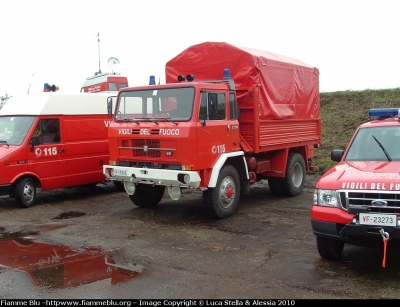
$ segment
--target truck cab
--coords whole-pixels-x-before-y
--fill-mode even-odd
[[[382,240],[390,239],[389,244],[400,244],[400,178],[399,174],[400,164],[400,109],[394,108],[386,109],[371,109],[368,114],[375,119],[361,125],[357,128],[346,149],[334,149],[331,153],[331,160],[339,162],[324,174],[315,185],[314,200],[311,210],[311,220],[313,232],[316,237],[318,251],[321,257],[329,259],[336,259],[341,256],[345,243],[362,246],[375,246],[382,247]]]
[[[239,159],[239,174],[234,174],[235,178],[248,179],[244,159],[244,154],[240,149],[239,126],[235,94],[229,87],[228,82],[210,83],[189,82],[184,84],[180,83],[154,86],[144,86],[133,89],[121,89],[115,110],[116,114],[109,133],[110,157],[110,166],[104,166],[106,176],[125,181],[126,189],[134,203],[140,206],[146,206],[145,203],[154,205],[160,201],[166,186],[172,199],[179,199],[182,189],[206,189],[217,184],[218,172],[227,158]],[[240,193],[239,179],[235,184],[230,183],[229,197],[225,197],[227,204],[237,200],[231,193]],[[154,190],[142,198],[140,189]],[[112,169],[111,166],[127,167],[120,170]]]

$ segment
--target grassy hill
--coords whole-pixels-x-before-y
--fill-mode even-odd
[[[362,123],[372,119],[367,115],[370,108],[391,108],[400,107],[400,87],[395,89],[373,90],[368,89],[361,91],[345,91],[320,93],[320,101],[321,105],[320,112],[320,117],[322,120],[322,143],[320,148],[316,149],[313,164],[317,172],[324,172],[337,163],[330,160],[330,154],[333,149],[345,149],[356,128]]]

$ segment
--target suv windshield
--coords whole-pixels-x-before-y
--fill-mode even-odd
[[[386,126],[384,127],[364,128],[360,129],[351,144],[345,158],[345,161],[400,161],[400,127],[396,126]]]
[[[35,116],[2,116],[0,119],[0,144],[16,145],[20,145],[23,141],[32,125],[33,121],[35,120]]]
[[[127,121],[131,120],[136,122],[143,121],[161,122],[162,121],[188,121],[192,116],[192,112],[194,100],[195,89],[192,87],[183,87],[178,88],[154,89],[131,91],[121,93],[117,105],[115,119],[117,122],[122,121]]]

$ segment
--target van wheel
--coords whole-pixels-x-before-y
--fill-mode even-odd
[[[136,206],[144,208],[156,206],[161,200],[164,194],[165,187],[163,186],[156,186],[145,184],[141,184],[137,185],[135,193],[132,195],[128,195],[131,200]]]
[[[236,170],[233,166],[227,165],[221,171],[218,178],[217,183],[215,188],[210,188],[203,192],[203,201],[205,205],[211,208],[211,211],[216,218],[226,218],[232,215],[235,211],[239,201],[240,193],[240,183],[239,176]]]
[[[319,253],[321,257],[326,259],[333,260],[340,258],[344,248],[344,242],[327,238],[320,237],[316,237],[317,247]]]
[[[269,179],[268,177],[268,182],[269,188],[272,194],[276,196],[281,196],[285,195],[285,192],[283,184],[283,180],[282,178],[270,177]]]
[[[122,181],[114,181],[114,184],[117,190],[123,192],[125,191],[124,184]]]
[[[14,193],[17,204],[22,208],[27,208],[33,206],[36,200],[36,186],[33,178],[29,177],[25,177],[18,180],[15,186]]]
[[[300,195],[304,187],[306,176],[306,170],[305,163],[303,158],[301,154],[295,153],[290,153],[288,158],[285,177],[283,179],[283,187],[287,196],[295,196]]]

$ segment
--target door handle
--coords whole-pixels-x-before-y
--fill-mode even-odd
[[[230,125],[227,125],[227,131],[228,129],[227,133],[229,137],[230,134]]]
[[[67,150],[64,148],[60,149],[58,149],[58,152],[65,152]]]

